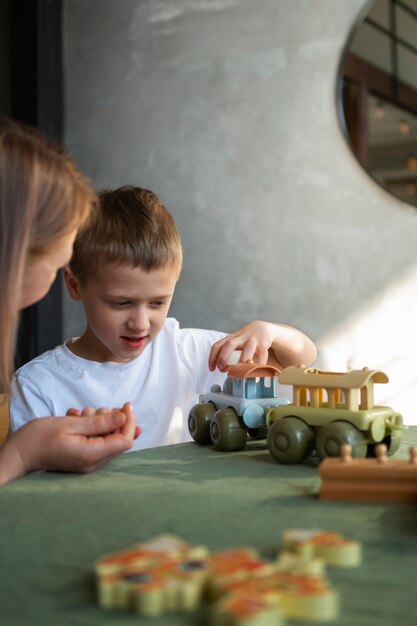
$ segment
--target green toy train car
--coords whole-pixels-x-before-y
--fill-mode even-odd
[[[353,457],[373,456],[376,443],[383,443],[387,446],[388,454],[393,455],[399,448],[404,427],[402,416],[389,407],[374,405],[374,383],[388,383],[388,377],[383,372],[366,368],[362,370],[353,370],[345,373],[329,372],[301,366],[290,366],[279,375],[279,383],[293,386],[293,403],[283,406],[269,409],[266,416],[267,436],[267,446],[272,456],[279,462],[288,464],[301,462],[311,456],[315,450],[321,458],[339,456],[342,444],[350,444]]]

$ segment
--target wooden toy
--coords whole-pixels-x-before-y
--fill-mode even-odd
[[[279,552],[276,561],[276,569],[282,572],[290,572],[296,575],[305,576],[321,576],[325,574],[325,562],[321,559],[311,555],[312,553],[305,555],[299,552],[294,551],[290,551],[284,546],[283,550]]]
[[[279,593],[276,591],[276,597],[263,594],[258,594],[255,590],[251,590],[251,594],[247,595],[245,589],[240,593],[235,593],[224,596],[215,606],[211,613],[210,626],[284,626],[285,623],[282,611],[279,605]]]
[[[206,548],[201,546],[190,546],[177,537],[170,535],[162,535],[149,542],[138,544],[127,550],[106,556],[98,560],[95,565],[98,584],[99,605],[103,608],[111,608],[134,609],[138,614],[151,615],[159,615],[168,611],[191,610],[200,604],[205,579],[206,559],[208,552]]]
[[[212,583],[217,589],[217,595],[221,597],[212,608],[212,617],[220,616],[218,622],[212,619],[214,625],[230,623],[224,619],[228,617],[230,622],[237,625],[254,626],[260,623],[275,624],[275,621],[266,621],[273,618],[280,625],[284,617],[312,621],[328,621],[336,618],[339,611],[339,602],[337,590],[331,588],[322,572],[309,572],[304,559],[303,566],[304,572],[300,573],[299,558],[293,558],[290,567],[287,559],[283,569],[281,560],[264,568],[247,569],[246,574],[241,568],[238,576],[233,573],[229,578],[223,571],[221,578],[214,574]]]
[[[253,438],[266,437],[266,415],[268,410],[275,406],[279,406],[290,403],[287,398],[278,397],[276,391],[277,376],[281,373],[274,365],[257,365],[252,362],[234,364],[229,368],[228,375],[221,390],[220,385],[212,385],[210,392],[199,395],[199,403],[194,406],[189,413],[188,422],[189,431],[194,441],[200,444],[213,444],[215,449],[221,451],[233,451],[243,449],[247,441],[248,435]]]
[[[320,530],[293,529],[285,532],[283,536],[283,543],[284,549],[294,552],[308,561],[315,558],[323,560],[325,564],[340,567],[356,567],[360,565],[362,560],[362,551],[360,542],[347,539],[335,532],[327,532]]]
[[[388,383],[388,377],[381,371],[367,369],[350,371],[345,373],[330,372],[302,366],[290,366],[282,371],[279,377],[279,383],[293,386],[293,402],[284,406],[270,408],[266,415],[266,424],[268,429],[267,442],[268,448],[272,456],[281,463],[297,463],[306,459],[316,450],[320,458],[339,456],[341,445],[350,444],[354,457],[362,457],[374,453],[375,445],[383,442],[387,447],[390,455],[395,453],[400,445],[402,432],[405,429],[402,416],[389,407],[374,405],[374,383]]]
[[[144,616],[159,616],[167,613],[192,611],[204,601],[210,603],[210,625],[215,626],[282,626],[287,619],[328,622],[336,618],[339,610],[338,592],[331,587],[325,576],[324,561],[341,566],[354,565],[352,544],[340,535],[321,531],[294,530],[284,533],[284,550],[275,561],[267,561],[259,556],[255,550],[243,547],[217,551],[210,554],[204,546],[190,546],[174,535],[162,535],[148,542],[134,545],[130,549],[104,556],[94,564],[98,583],[99,604],[102,608],[130,610]]]
[[[381,443],[376,449],[376,459],[353,459],[351,449],[348,445],[342,446],[340,458],[327,459],[320,465],[319,472],[322,481],[319,495],[320,499],[375,502],[417,502],[417,447],[410,448],[409,459],[405,460],[387,459],[387,447]]]
[[[209,555],[208,558],[208,571],[209,575],[207,583],[207,599],[212,602],[217,599],[222,594],[221,589],[223,585],[229,584],[245,580],[249,577],[255,576],[260,577],[270,573],[273,569],[273,565],[258,556],[255,550],[248,548],[237,548],[228,550],[222,550]]]

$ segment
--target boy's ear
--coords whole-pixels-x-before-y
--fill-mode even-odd
[[[68,292],[71,298],[76,301],[81,301],[81,297],[79,287],[79,283],[67,265],[63,270],[64,278]]]

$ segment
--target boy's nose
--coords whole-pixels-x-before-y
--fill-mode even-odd
[[[127,322],[127,326],[130,330],[140,332],[147,331],[149,327],[149,323],[148,316],[142,311],[137,311],[130,316]]]

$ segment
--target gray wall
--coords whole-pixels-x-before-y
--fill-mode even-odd
[[[253,318],[281,321],[300,327],[318,342],[321,366],[341,369],[358,366],[383,367],[393,380],[386,398],[405,403],[404,385],[417,392],[414,371],[414,323],[417,312],[417,211],[379,189],[355,161],[339,127],[334,97],[339,59],[353,21],[366,4],[365,0],[128,0],[66,0],[64,24],[65,36],[66,142],[83,170],[99,188],[131,183],[154,189],[174,215],[182,235],[185,254],[184,268],[171,311],[183,325],[231,330]],[[81,332],[83,317],[68,304],[66,327],[68,336]],[[410,396],[408,422],[417,418]]]

